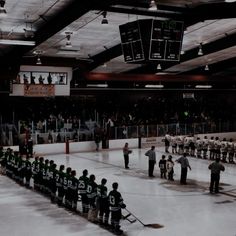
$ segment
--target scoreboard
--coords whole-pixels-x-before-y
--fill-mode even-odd
[[[144,55],[144,51],[142,41],[139,24],[138,20],[134,22],[131,22],[120,26],[120,33],[122,45],[122,48],[125,62],[143,61],[145,59]]]
[[[182,21],[176,21],[170,20],[166,21],[160,20],[149,19],[147,20],[139,20],[122,25],[119,26],[120,30],[121,42],[124,58],[125,62],[130,63],[149,61],[180,61],[180,53],[182,45],[184,24]]]

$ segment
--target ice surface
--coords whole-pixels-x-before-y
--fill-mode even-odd
[[[127,220],[121,221],[121,226],[127,235],[132,236],[154,236],[158,235],[167,236],[236,236],[236,231],[235,217],[236,213],[236,166],[231,164],[225,164],[226,170],[221,175],[221,183],[220,187],[221,193],[216,195],[210,195],[208,190],[209,184],[210,172],[207,168],[210,162],[209,160],[201,160],[193,158],[188,158],[193,171],[188,171],[188,185],[179,185],[180,167],[176,162],[175,168],[174,183],[160,178],[159,169],[156,164],[154,172],[155,178],[150,179],[147,175],[147,167],[148,161],[144,154],[146,150],[142,149],[135,149],[130,156],[130,169],[125,169],[122,150],[91,152],[71,154],[51,155],[46,158],[55,160],[57,165],[64,164],[71,167],[77,171],[77,176],[80,176],[85,168],[89,170],[89,174],[95,174],[97,183],[104,177],[108,179],[107,188],[111,190],[111,184],[115,181],[119,183],[119,189],[129,210],[145,224],[156,223],[162,224],[165,227],[158,229],[154,229],[144,226],[137,221],[131,225]],[[89,222],[85,219],[69,212],[50,203],[48,199],[38,193],[21,187],[5,176],[0,176],[0,236],[41,236],[50,235],[71,236],[75,235],[84,236],[97,236],[101,235],[106,236],[113,234]],[[157,148],[157,159],[159,160],[163,152],[163,148]],[[78,202],[78,209],[82,208]],[[175,160],[177,156],[172,157]]]

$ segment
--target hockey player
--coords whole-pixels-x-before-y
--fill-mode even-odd
[[[174,163],[172,159],[172,156],[170,155],[169,154],[168,159],[166,163],[168,177],[168,181],[169,180],[173,181],[174,179],[173,180],[174,168]]]
[[[189,154],[189,149],[190,141],[190,139],[191,141],[190,136],[186,136],[184,139],[184,151],[188,156]]]
[[[165,146],[165,152],[168,153],[169,153],[169,149],[171,138],[171,137],[167,132],[164,138]]]
[[[87,215],[89,210],[89,205],[87,195],[87,187],[89,180],[88,176],[87,178],[88,172],[87,169],[83,170],[83,174],[81,177],[80,175],[78,187],[79,193],[81,197],[82,207],[82,211],[84,215]]]
[[[97,186],[97,206],[99,213],[99,222],[100,224],[105,226],[106,227],[108,226],[109,214],[109,205],[107,189],[106,185],[107,181],[104,177],[101,181],[101,184]]]
[[[49,161],[47,158],[44,162],[42,170],[42,187],[41,191],[45,194],[48,194],[49,193],[48,188],[48,176],[47,178],[49,167]]]
[[[172,147],[172,154],[177,154],[177,143],[176,136],[173,136],[172,134],[170,143]]]
[[[214,160],[215,156],[214,141],[214,137],[211,137],[211,138],[208,143],[209,145],[209,150],[210,160]]]
[[[32,170],[34,182],[34,189],[37,190],[38,190],[38,175],[37,168],[39,160],[37,159],[39,159],[38,156],[35,156],[35,159],[32,164]]]
[[[72,170],[71,175],[71,177],[69,185],[69,189],[71,197],[71,209],[74,211],[78,210],[77,209],[78,193],[78,184],[79,182],[77,178],[76,177],[76,171],[74,170]]]
[[[30,157],[28,156],[26,156],[26,160],[24,162],[24,170],[25,184],[26,188],[31,188],[30,185],[30,180],[32,176],[32,166],[30,161],[29,160]]]
[[[222,156],[222,162],[226,163],[227,161],[226,162],[228,147],[228,141],[227,143],[226,138],[223,138],[223,142],[222,140],[220,149]]]
[[[228,143],[228,155],[229,163],[234,163],[234,159],[233,161],[234,155],[234,146],[233,139],[230,139]]]
[[[184,148],[184,137],[182,136],[178,136],[177,138],[178,150],[178,154],[181,155],[183,154]]]
[[[198,138],[197,136],[196,144],[197,154],[197,158],[202,158],[201,151],[202,153],[202,141],[199,136]]]
[[[97,183],[95,181],[95,175],[91,174],[93,175],[90,175],[89,180],[87,187],[87,195],[89,204],[89,208],[88,219],[89,220],[93,222],[96,222],[97,218],[97,209],[96,205],[97,189]]]
[[[44,187],[43,183],[44,184],[43,180],[43,176],[44,162],[44,158],[42,157],[39,158],[39,163],[37,165],[37,171],[38,179],[39,191],[42,192],[43,192]]]
[[[202,144],[203,158],[206,159],[207,159],[208,144],[208,140],[207,136],[204,136],[204,139],[202,140]]]
[[[165,155],[162,155],[162,159],[159,161],[159,165],[161,176],[161,178],[165,178],[166,180],[166,164]]]
[[[50,194],[51,202],[54,203],[56,198],[57,185],[56,180],[56,173],[57,175],[56,167],[57,165],[51,162],[52,163],[48,170],[47,175],[47,184],[48,188],[47,190]]]
[[[214,145],[215,159],[218,158],[222,157],[221,156],[221,142],[217,136],[215,139]]]
[[[112,185],[113,190],[111,191],[110,192],[108,196],[109,200],[111,215],[111,226],[114,233],[118,234],[118,235],[123,233],[123,232],[120,228],[120,220],[122,215],[121,212],[121,208],[125,208],[127,206],[123,203],[123,199],[120,193],[120,192],[117,191],[118,187],[118,183],[116,182],[115,181]]]
[[[69,209],[69,204],[70,196],[68,190],[68,182],[71,176],[71,169],[72,171],[71,167],[67,167],[66,172],[63,177],[63,188],[65,195],[65,199],[64,204],[65,202],[65,207]]]
[[[195,139],[193,135],[190,137],[189,145],[190,151],[190,156],[195,157]]]
[[[58,206],[61,206],[63,201],[64,194],[63,183],[64,171],[65,167],[64,165],[60,165],[59,171],[56,174],[56,184],[58,192],[57,201]]]
[[[7,162],[5,154],[3,150],[3,148],[1,145],[0,150],[0,159],[1,169],[0,174],[5,175],[6,173],[6,166]]]

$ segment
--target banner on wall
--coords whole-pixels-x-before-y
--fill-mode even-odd
[[[53,85],[45,85],[37,84],[39,85],[34,84],[36,85],[24,85],[24,96],[31,97],[50,97],[55,96],[55,86]]]
[[[163,146],[162,138],[160,137],[150,137],[146,138],[141,138],[141,148],[151,148],[151,146],[160,147],[158,146]]]

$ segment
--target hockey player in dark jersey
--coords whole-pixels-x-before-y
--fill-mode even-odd
[[[125,208],[127,206],[123,203],[123,199],[120,193],[120,192],[117,191],[118,187],[118,183],[114,182],[112,185],[113,190],[111,191],[110,192],[108,196],[109,200],[111,215],[111,226],[114,232],[114,233],[118,234],[118,235],[123,233],[123,232],[120,228],[120,220],[122,215],[121,212],[121,208]]]
[[[53,163],[52,163],[48,170],[47,176],[48,184],[48,191],[50,194],[52,204],[53,203],[55,202],[57,188],[56,183],[56,173],[57,175],[56,167],[57,165]]]
[[[34,182],[34,189],[37,190],[38,190],[38,173],[37,169],[39,161],[39,157],[37,156],[36,155],[35,159],[32,164],[32,170]]]
[[[87,195],[89,204],[89,208],[88,219],[89,220],[93,222],[96,222],[97,220],[97,210],[96,206],[97,188],[97,183],[95,181],[95,175],[91,174],[89,180],[87,187]]]
[[[42,170],[42,185],[41,190],[44,194],[48,194],[48,181],[47,174],[49,173],[47,173],[49,169],[49,161],[47,158],[44,162]]]
[[[38,189],[41,193],[43,190],[43,176],[44,162],[44,158],[42,157],[39,158],[39,163],[37,163],[37,171],[38,181],[38,185],[39,189]]]
[[[69,166],[66,170],[66,173],[64,174],[63,181],[63,186],[65,197],[64,204],[65,202],[65,207],[69,209],[71,207],[69,206],[70,196],[68,190],[68,182],[71,176],[71,169]]]
[[[71,175],[69,179],[68,180],[68,205],[69,209],[76,211],[77,209],[78,193],[78,179],[74,176],[76,176],[76,172],[77,171],[73,170],[71,171]]]
[[[25,184],[26,188],[30,188],[30,181],[32,174],[32,166],[30,161],[29,160],[30,157],[28,156],[26,156],[26,160],[23,162],[24,166],[24,170]]]
[[[81,197],[82,207],[82,213],[86,215],[88,214],[89,206],[89,204],[87,194],[87,187],[89,180],[88,176],[87,178],[88,172],[88,171],[86,168],[84,171],[83,169],[83,174],[81,177],[80,175],[78,187],[79,193]]]
[[[97,208],[99,212],[99,224],[106,226],[108,226],[109,214],[109,203],[107,189],[106,185],[107,181],[104,177],[101,181],[101,184],[97,186]]]
[[[57,174],[56,175],[56,183],[58,191],[57,203],[60,207],[62,205],[64,194],[63,182],[64,172],[63,172],[65,168],[65,166],[63,165],[61,165]]]

